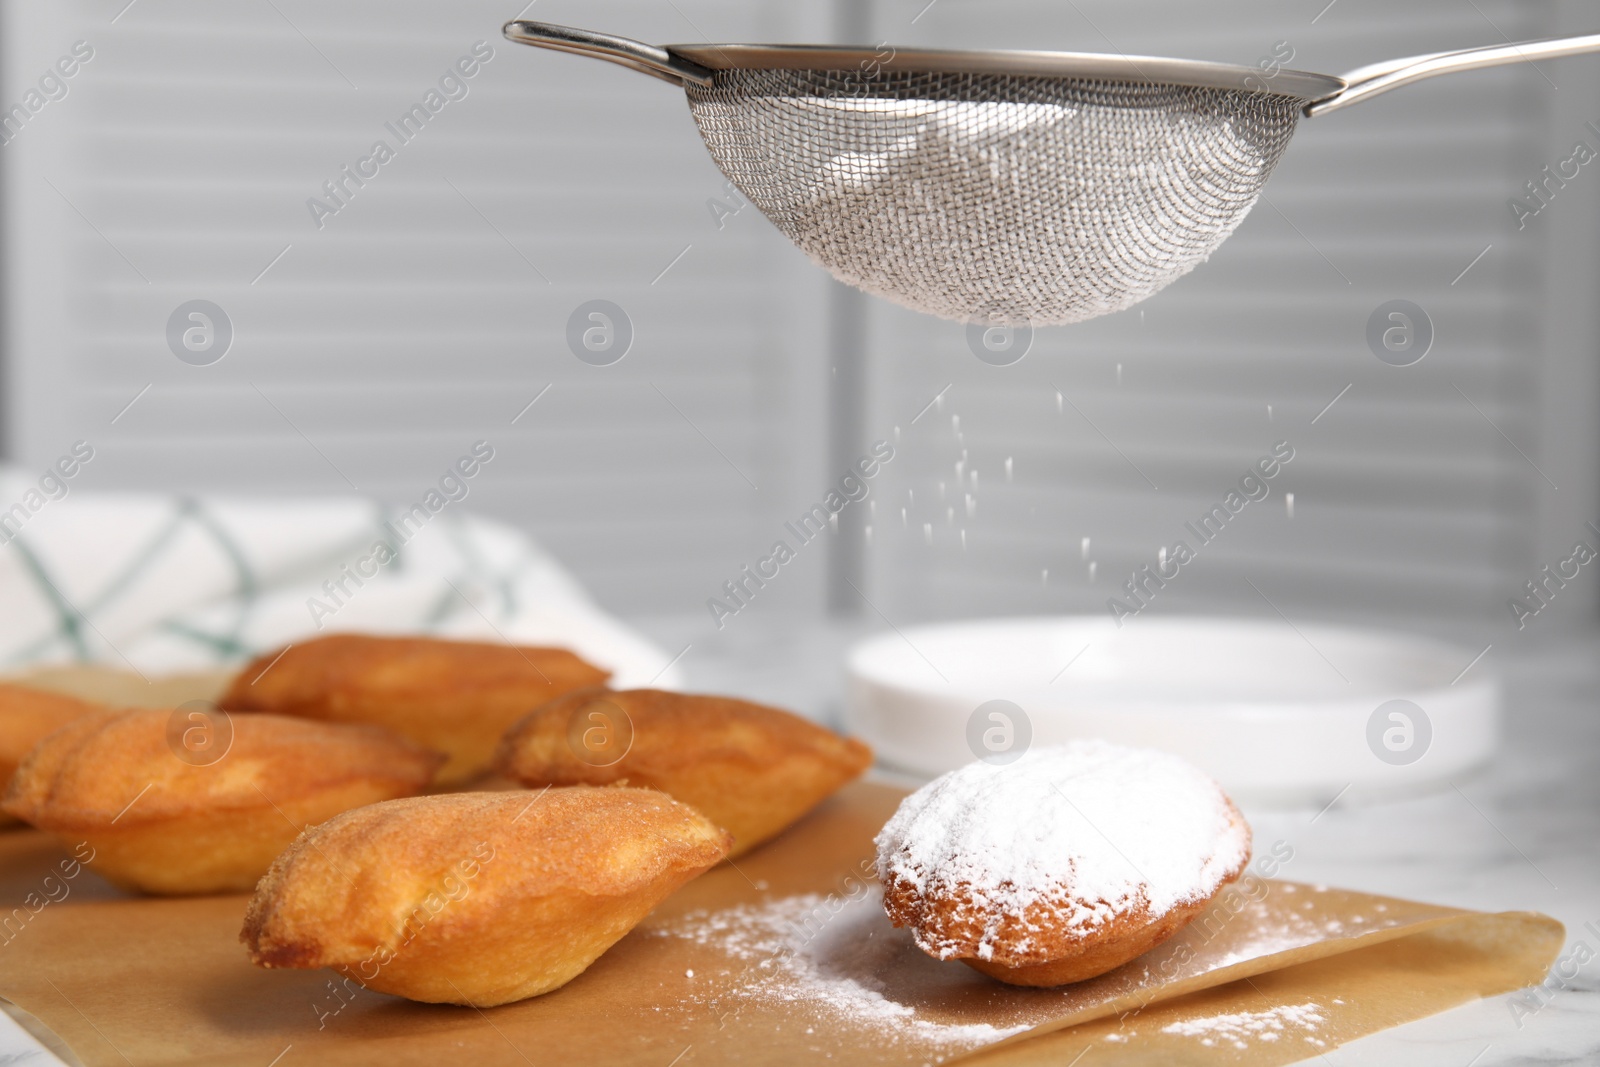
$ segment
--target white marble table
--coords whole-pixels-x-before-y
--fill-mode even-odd
[[[1334,806],[1324,811],[1247,811],[1259,842],[1289,841],[1296,853],[1285,877],[1482,910],[1538,910],[1567,925],[1567,954],[1583,940],[1595,957],[1536,1014],[1519,1019],[1508,996],[1485,1000],[1354,1042],[1316,1058],[1333,1067],[1401,1063],[1423,1067],[1509,1067],[1513,1065],[1600,1064],[1600,635],[1590,635],[1487,661],[1508,680],[1504,749],[1488,770],[1447,793],[1365,807]],[[858,627],[765,627],[742,624],[717,635],[700,620],[671,620],[647,626],[662,646],[674,651],[693,645],[681,661],[689,687],[771,701],[829,721],[839,714],[843,649],[864,631]],[[42,1067],[59,1062],[0,1013],[0,1063]]]
[[[1502,753],[1488,770],[1447,793],[1364,808],[1333,808],[1312,823],[1315,812],[1277,813],[1248,812],[1259,841],[1289,840],[1297,850],[1286,877],[1480,910],[1535,910],[1554,916],[1567,926],[1566,957],[1582,940],[1594,956],[1565,990],[1556,990],[1537,1014],[1519,1017],[1508,997],[1491,998],[1348,1044],[1326,1056],[1337,1067],[1399,1063],[1445,1067],[1507,1067],[1514,1064],[1600,1064],[1600,640],[1591,637],[1499,662],[1507,690]]]

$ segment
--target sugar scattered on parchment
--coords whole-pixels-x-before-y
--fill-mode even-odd
[[[1385,915],[1325,914],[1314,909],[1301,909],[1275,905],[1266,897],[1250,902],[1232,918],[1226,952],[1217,957],[1213,966],[1224,967],[1314,943],[1347,936],[1360,936],[1405,924],[1402,919]],[[1290,883],[1260,882],[1262,886],[1269,887],[1269,894],[1292,894],[1296,886]],[[1193,929],[1205,931],[1207,919],[1201,918]],[[1347,929],[1347,921],[1355,930]]]
[[[1098,741],[1084,741],[1034,749],[1012,764],[973,763],[936,779],[907,798],[877,837],[879,880],[911,886],[923,899],[961,899],[984,920],[985,934],[977,955],[988,959],[993,933],[1003,917],[1019,917],[1036,905],[1048,910],[1067,931],[1088,932],[1143,907],[1155,916],[1210,895],[1248,859],[1249,832],[1216,783],[1183,760],[1158,751],[1127,748]],[[945,959],[968,946],[943,942],[935,931],[918,930],[919,945]]]
[[[914,1006],[894,1000],[879,975],[894,974],[900,956],[917,952],[903,932],[895,930],[884,917],[881,894],[875,889],[854,899],[810,894],[685,916],[656,933],[715,948],[740,965],[732,969],[734,988],[725,994],[738,1002],[799,1007],[838,1024],[872,1028],[880,1041],[893,1042],[902,1036],[933,1045],[978,1048],[1029,1029],[1027,1025],[1004,1028],[981,1023],[948,1024],[920,1015]]]
[[[1319,1005],[1313,1001],[1297,1005],[1283,1005],[1266,1011],[1222,1014],[1174,1023],[1162,1028],[1163,1033],[1198,1038],[1202,1045],[1212,1047],[1221,1042],[1240,1050],[1249,1049],[1251,1041],[1275,1042],[1287,1035],[1291,1027],[1308,1032],[1301,1035],[1303,1040],[1319,1047],[1326,1047],[1326,1042],[1314,1036],[1321,1024],[1326,1021]]]

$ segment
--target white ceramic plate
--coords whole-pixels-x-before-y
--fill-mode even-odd
[[[928,626],[869,638],[850,650],[846,715],[851,726],[888,763],[931,776],[983,757],[1002,762],[1015,747],[1094,737],[1173,752],[1198,765],[1244,802],[1271,804],[1325,803],[1342,791],[1353,799],[1425,791],[1488,761],[1496,742],[1500,700],[1499,683],[1480,663],[1462,676],[1475,653],[1431,640],[1379,631],[1218,618],[1134,619],[1120,628],[1110,619],[1061,617],[988,620]]]

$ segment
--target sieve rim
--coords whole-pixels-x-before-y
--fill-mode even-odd
[[[1259,68],[1213,62],[1112,54],[1009,50],[954,50],[844,47],[809,45],[715,44],[666,45],[667,52],[712,70],[804,70],[865,73],[870,79],[879,69],[899,73],[961,73],[1056,77],[1141,84],[1160,84],[1272,93],[1312,103],[1335,96],[1347,87],[1344,78],[1288,69],[1270,73]]]

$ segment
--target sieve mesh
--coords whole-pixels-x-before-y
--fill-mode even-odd
[[[1050,325],[1076,322],[1128,307],[1152,294],[1203,261],[1245,218],[1294,131],[1303,101],[1265,92],[1010,75],[734,69],[717,71],[712,88],[686,87],[693,116],[717,165],[784,234],[839,279],[907,307],[951,319]]]

